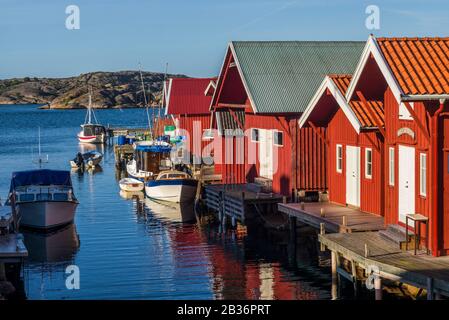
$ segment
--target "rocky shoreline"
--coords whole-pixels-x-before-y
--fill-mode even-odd
[[[86,108],[88,104],[88,86],[92,87],[92,103],[94,108],[136,108],[144,106],[143,92],[141,86],[140,75],[138,71],[120,71],[118,72],[95,72],[83,74],[79,76],[66,78],[19,78],[0,80],[0,104],[42,104],[41,109],[77,109]],[[163,73],[147,72],[142,72],[148,103],[153,106],[160,105],[163,80],[165,76]],[[167,77],[186,77],[183,75],[167,75]]]

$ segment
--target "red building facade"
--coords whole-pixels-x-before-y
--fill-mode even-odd
[[[172,117],[174,125],[176,126],[177,134],[185,137],[185,150],[190,154],[197,159],[201,159],[203,150],[209,142],[204,136],[204,132],[210,128],[211,115],[209,108],[214,91],[216,78],[172,78],[165,82],[164,91],[164,98],[166,106],[166,115]]]

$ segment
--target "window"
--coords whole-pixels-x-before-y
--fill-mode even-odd
[[[365,178],[370,179],[372,179],[372,149],[370,148],[366,148],[365,151]]]
[[[253,128],[251,130],[251,141],[254,142],[259,142],[259,129]]]
[[[393,147],[390,147],[389,150],[389,184],[390,186],[394,186],[395,180],[395,151]]]
[[[338,145],[337,143],[336,148],[336,170],[338,173],[342,173],[342,164],[343,158],[342,160],[343,154],[343,150],[342,145]]]
[[[427,163],[427,156],[425,153],[421,153],[420,156],[420,195],[422,196],[426,196],[427,190],[427,175],[426,171]]]
[[[413,120],[412,116],[411,115],[403,102],[399,106],[399,119],[402,120]],[[413,110],[414,106],[412,102],[411,101],[409,104]]]
[[[273,137],[274,145],[279,146],[283,146],[283,132],[281,131],[273,131]]]

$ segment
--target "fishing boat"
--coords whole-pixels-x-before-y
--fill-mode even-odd
[[[82,130],[78,134],[78,140],[83,143],[98,143],[102,144],[106,142],[106,136],[107,138],[106,129],[104,125],[98,124],[92,105],[92,97],[91,90],[89,87],[89,100],[86,117],[85,119],[85,123],[81,125]]]
[[[97,166],[102,160],[103,156],[103,154],[97,151],[92,150],[94,151],[89,151],[82,154],[78,153],[76,157],[72,160],[70,162],[71,167],[75,169],[80,168],[84,166],[88,167],[88,168]]]
[[[128,162],[126,167],[127,169],[128,176],[141,181],[147,180],[157,175],[162,170],[169,169],[171,165],[170,157],[171,147],[170,145],[162,142],[154,142],[143,141],[134,144],[134,154],[133,159]]]
[[[73,192],[72,182],[69,171],[42,169],[36,170],[13,172],[11,182],[9,199],[14,195],[14,200],[12,204],[15,205],[21,226],[42,229],[51,229],[71,223],[74,219],[76,209],[78,202]]]
[[[143,191],[144,187],[144,183],[142,181],[132,178],[124,178],[119,181],[119,183],[120,189],[124,191],[131,192]]]
[[[152,199],[165,201],[178,203],[193,202],[195,197],[198,181],[192,178],[185,172],[174,170],[165,170],[167,171],[162,171],[157,175],[156,179],[147,181],[145,185],[145,192],[147,196]]]

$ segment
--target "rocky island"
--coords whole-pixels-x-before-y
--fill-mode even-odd
[[[144,107],[144,101],[139,71],[120,71],[118,72],[92,72],[73,77],[63,78],[41,78],[29,77],[0,80],[0,104],[43,104],[44,108],[57,109],[73,109],[86,107],[88,103],[88,86],[92,87],[93,108],[113,108]],[[165,75],[163,73],[149,72],[142,72],[147,98],[151,105],[160,105],[163,80]],[[186,77],[183,75],[167,75],[167,77]]]

